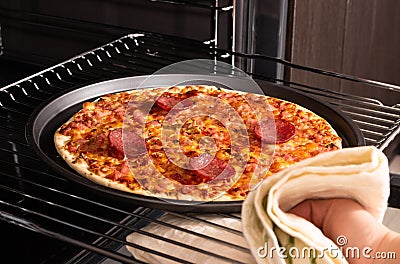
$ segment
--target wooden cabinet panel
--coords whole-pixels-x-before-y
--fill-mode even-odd
[[[297,0],[292,3],[293,7],[293,18],[292,29],[291,61],[298,64],[333,71],[340,72],[342,62],[344,29],[345,23],[345,12],[342,11],[346,8],[346,0]],[[294,70],[291,73],[291,79],[296,82],[311,84],[330,89],[339,90],[340,84],[339,80],[328,77],[322,78],[317,75]]]
[[[292,38],[287,59],[295,63],[321,69],[342,73],[373,80],[400,85],[400,1],[394,0],[292,0],[293,21],[291,31]],[[338,91],[349,92],[378,99],[389,105],[400,103],[399,92],[379,91],[374,87],[370,88],[346,81],[340,81],[310,73],[291,71],[291,81],[332,89]]]
[[[351,75],[374,80],[400,85],[400,1],[394,0],[350,0],[347,6],[342,68],[341,72]],[[400,93],[378,90],[374,87],[363,87],[354,83],[342,82],[341,89],[344,92],[351,92],[378,99],[389,106],[400,102]]]

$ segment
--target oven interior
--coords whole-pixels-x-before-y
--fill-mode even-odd
[[[138,29],[86,21],[76,18],[67,18],[12,8],[0,8],[1,42],[0,67],[1,71],[0,108],[0,132],[1,196],[0,203],[1,229],[6,241],[3,256],[7,255],[17,263],[142,263],[131,256],[126,250],[126,244],[180,263],[188,263],[183,259],[177,259],[154,248],[127,243],[125,237],[132,232],[174,244],[178,248],[184,248],[232,263],[239,263],[237,260],[188,245],[183,241],[174,241],[142,229],[150,223],[183,232],[219,243],[226,246],[238,248],[236,245],[197,233],[159,220],[163,214],[192,221],[236,234],[237,230],[205,220],[195,214],[188,214],[116,203],[68,180],[51,170],[30,147],[26,138],[26,123],[34,109],[50,98],[63,91],[99,81],[123,77],[150,74],[163,67],[179,61],[194,59],[205,59],[216,60],[239,66],[255,79],[290,86],[338,107],[360,127],[367,144],[383,149],[390,159],[399,155],[400,105],[388,105],[374,98],[328,90],[308,83],[297,83],[291,81],[289,72],[302,71],[359,85],[360,89],[378,89],[400,97],[400,87],[293,64],[280,58],[260,54],[232,51],[233,22],[229,22],[234,10],[231,1],[171,1],[142,1],[153,8],[170,9],[181,14],[194,10],[198,17],[206,17],[201,34],[194,36],[190,28],[179,32],[154,33],[145,25]],[[400,176],[395,173],[391,175],[391,194],[389,202],[390,207],[400,208]],[[285,74],[279,77],[275,73],[254,71],[255,64],[284,69]],[[217,215],[240,220],[240,214],[218,214]],[[197,25],[188,15],[175,23],[190,22]],[[221,30],[220,23],[229,23],[228,30]],[[123,6],[127,1],[116,1]],[[248,250],[239,247],[240,252]]]

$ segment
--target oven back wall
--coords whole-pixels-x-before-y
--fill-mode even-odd
[[[141,30],[203,41],[210,40],[213,36],[214,24],[213,20],[214,12],[210,7],[214,1],[203,0],[191,1],[191,5],[175,4],[144,0],[139,1],[121,0],[77,0],[63,1],[41,0],[32,1],[14,0],[2,0],[0,4],[0,8],[3,8],[0,15],[0,22],[2,26],[3,44],[6,49],[21,51],[62,60],[84,51],[98,46],[124,34]],[[114,34],[105,34],[99,31],[94,39],[86,35],[81,35],[78,28],[75,32],[70,30],[54,37],[58,33],[57,28],[65,28],[71,24],[71,19],[81,21],[81,27],[90,28],[93,23],[104,24],[104,30],[108,30]],[[30,24],[42,20],[41,15],[51,16],[55,18],[52,24],[45,27],[40,31],[32,31]],[[19,18],[21,10],[31,18],[21,23],[20,19],[6,20],[10,15]],[[225,45],[229,41],[226,37],[219,40]],[[225,15],[221,20],[228,21],[229,17]],[[222,32],[223,35],[228,36],[228,32]],[[226,26],[221,28],[229,30]],[[45,45],[42,43],[50,43]]]

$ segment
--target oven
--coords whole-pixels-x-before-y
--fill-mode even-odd
[[[164,220],[166,216],[190,221],[238,235],[239,231],[230,227],[207,220],[197,215],[140,205],[133,206],[105,199],[60,175],[43,162],[27,141],[26,134],[27,123],[35,109],[61,92],[97,82],[118,78],[151,74],[163,67],[181,61],[193,59],[217,60],[238,67],[251,76],[254,80],[288,86],[334,106],[338,108],[360,128],[366,144],[375,146],[383,150],[391,161],[397,160],[399,154],[400,114],[400,100],[393,104],[356,93],[335,91],[305,81],[299,82],[291,80],[292,73],[307,73],[351,85],[356,84],[359,90],[372,90],[400,98],[400,86],[370,80],[295,64],[284,59],[285,38],[283,32],[286,27],[287,1],[275,1],[281,3],[274,7],[274,15],[267,17],[269,27],[263,27],[263,20],[256,20],[262,9],[257,1],[214,1],[198,0],[194,1],[174,0],[138,1],[134,5],[127,0],[108,1],[69,1],[70,5],[53,1],[9,1],[0,8],[1,44],[0,69],[0,121],[1,229],[4,239],[3,258],[13,259],[13,263],[143,263],[132,257],[126,249],[128,245],[179,263],[190,263],[162,252],[156,247],[138,245],[126,241],[126,236],[134,232],[143,236],[167,242],[181,249],[215,257],[228,263],[241,263],[237,259],[215,253],[147,231],[145,227],[151,224],[160,226],[167,230],[174,230],[244,252],[246,248],[178,226]],[[391,195],[389,201],[390,207],[400,208],[400,176],[395,171],[391,175]],[[267,50],[262,39],[255,37],[254,27],[273,37],[273,41]],[[225,218],[240,221],[240,213],[217,213]],[[86,9],[75,8],[80,5],[86,5]],[[274,1],[264,1],[269,5]],[[96,9],[95,4],[102,8]],[[87,12],[93,9],[97,12]]]

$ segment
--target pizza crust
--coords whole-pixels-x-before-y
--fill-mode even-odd
[[[73,155],[65,149],[65,144],[71,140],[70,137],[60,134],[58,130],[54,133],[54,141],[57,151],[67,164],[79,174],[96,183],[102,185],[106,187],[115,189],[126,192],[134,193],[140,195],[151,196],[153,195],[145,190],[133,190],[129,188],[124,184],[117,182],[115,182],[109,179],[105,178],[106,175],[97,175],[91,172],[88,168],[89,168],[85,161],[82,159]]]

